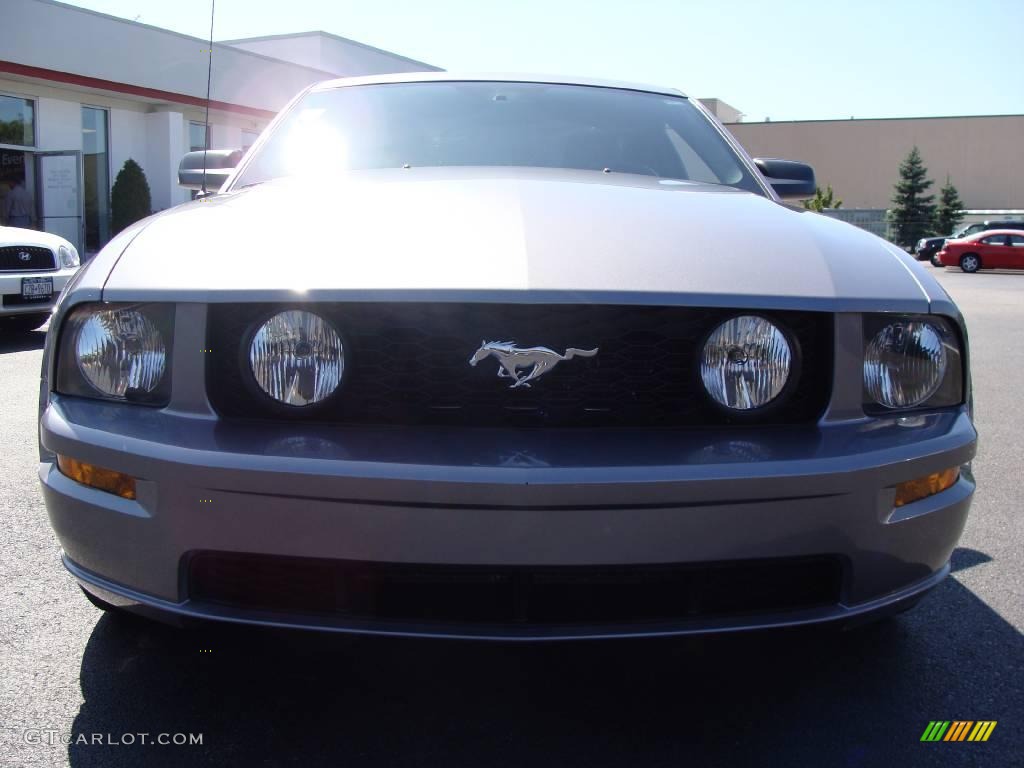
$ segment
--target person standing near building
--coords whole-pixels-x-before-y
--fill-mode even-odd
[[[34,217],[34,207],[32,198],[26,188],[23,180],[17,179],[4,200],[4,210],[6,225],[12,227],[31,228]]]

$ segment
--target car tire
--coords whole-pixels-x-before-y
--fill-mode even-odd
[[[933,254],[929,260],[932,266],[939,268],[944,268],[944,266],[939,259],[937,254]]]
[[[50,312],[38,313],[12,316],[0,319],[0,330],[12,333],[26,333],[38,329],[50,319]]]
[[[981,261],[979,255],[972,253],[967,253],[962,256],[959,263],[961,270],[966,273],[976,273],[981,267]]]
[[[80,587],[83,593],[91,604],[102,611],[110,613],[120,613],[120,609],[117,607],[88,592],[84,587]]]

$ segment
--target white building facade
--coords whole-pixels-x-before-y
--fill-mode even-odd
[[[176,169],[183,153],[204,147],[209,41],[47,0],[3,0],[3,33],[0,37],[0,223],[6,223],[4,199],[15,184],[23,184],[36,201],[35,227],[69,238],[84,253],[96,252],[110,237],[110,187],[126,160],[133,159],[143,168],[150,188],[154,213],[190,199],[188,192],[177,186]],[[209,115],[211,148],[247,148],[272,118],[295,94],[311,83],[336,77],[411,71],[436,71],[436,67],[323,32],[312,32],[214,43]]]

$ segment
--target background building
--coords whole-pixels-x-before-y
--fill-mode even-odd
[[[149,181],[154,211],[188,200],[189,192],[177,186],[176,169],[183,153],[206,146],[205,115],[209,41],[48,0],[0,0],[0,204],[14,182],[22,181],[37,201],[37,227],[67,237],[84,252],[96,251],[109,239],[110,187],[128,157],[141,164]],[[440,69],[430,65],[323,32],[312,32],[214,43],[209,147],[247,147],[272,118],[296,93],[311,83],[336,77]]]
[[[814,167],[819,186],[831,185],[846,209],[885,209],[890,206],[900,164],[916,144],[934,184],[930,191],[937,193],[948,177],[957,188],[966,209],[1024,210],[1024,115],[990,116],[729,123],[727,127],[752,156],[777,157],[805,161]]]
[[[723,123],[736,123],[741,122],[744,116],[738,109],[719,99],[715,98],[700,98],[699,100],[717,119]]]

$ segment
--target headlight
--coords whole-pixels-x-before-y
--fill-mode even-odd
[[[765,317],[746,315],[732,318],[719,325],[710,335],[703,348],[700,365],[702,381],[709,395],[719,404],[735,410],[750,410],[763,407],[779,396],[788,381],[792,365],[793,353],[786,335]]]
[[[78,253],[73,247],[69,247],[61,244],[58,249],[58,254],[61,267],[65,268],[76,267],[80,266],[80,261]]]
[[[865,326],[867,342],[864,355],[863,378],[866,401],[889,409],[912,408],[923,405],[941,406],[958,404],[962,399],[963,387],[959,345],[953,332],[942,319],[908,317],[896,320],[876,317],[867,319]]]
[[[257,330],[250,344],[249,359],[253,375],[260,388],[275,401],[292,406],[305,406],[321,402],[333,394],[341,383],[345,365],[344,348],[340,335],[329,323],[317,314],[301,310],[287,310],[274,315]]]
[[[71,311],[61,330],[56,389],[59,393],[151,404],[166,404],[169,394],[168,358],[171,339],[173,305],[101,305],[81,305]]]

